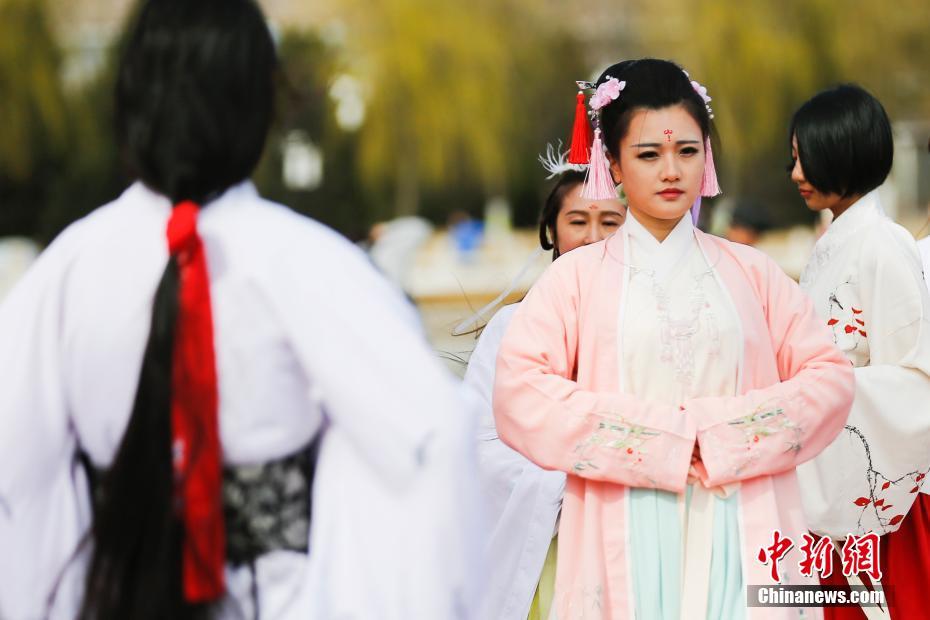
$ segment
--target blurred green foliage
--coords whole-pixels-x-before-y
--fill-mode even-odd
[[[56,42],[49,24],[46,3],[41,0],[1,0],[0,5],[0,128],[0,229],[0,235],[27,235],[45,243],[70,222],[115,196],[121,185],[120,168],[110,129],[113,62],[106,63],[104,69],[89,82],[68,92],[62,82],[63,53]]]
[[[36,228],[41,215],[39,207],[45,202],[48,188],[31,182],[33,178],[46,176],[60,166],[64,158],[68,140],[68,114],[64,93],[58,78],[62,58],[48,25],[43,4],[29,0],[5,0],[0,6],[0,128],[0,202],[4,214],[0,221],[0,235]]]
[[[768,206],[781,225],[806,219],[807,214],[783,171],[788,159],[786,128],[794,108],[819,89],[840,81],[858,81],[884,102],[893,120],[930,118],[930,2],[903,0],[890,4],[852,0],[746,0],[738,5],[724,0],[629,0],[618,7],[606,2],[600,8],[622,25],[613,36],[568,4],[525,0],[472,0],[468,3],[418,0],[339,0],[317,29],[296,30],[283,23],[278,39],[282,63],[278,120],[255,178],[261,192],[358,239],[376,221],[415,212],[441,224],[453,210],[479,216],[487,200],[498,195],[509,199],[517,225],[532,225],[548,185],[535,158],[549,141],[568,140],[574,106],[573,80],[592,76],[605,66],[626,57],[652,55],[677,60],[711,91],[722,148],[716,154],[727,196],[751,198]],[[46,242],[72,220],[114,197],[126,183],[111,130],[115,43],[97,76],[66,88],[61,78],[67,57],[50,28],[45,0],[0,0],[0,235],[25,234]],[[323,183],[311,191],[288,189],[282,179],[282,140],[300,129],[323,154]],[[341,96],[333,86],[347,75],[359,86],[365,113],[358,127],[347,127],[337,113]]]
[[[641,6],[640,22],[654,27],[642,28],[639,43],[643,53],[676,59],[687,68],[693,77],[709,88],[723,149],[719,158],[724,190],[731,196],[747,198],[769,206],[779,225],[810,219],[785,171],[790,156],[788,127],[792,112],[817,91],[841,82],[855,82],[870,90],[885,106],[892,121],[930,118],[930,4],[924,0],[902,0],[892,3],[857,0],[745,0],[738,4],[724,0],[698,0],[686,3],[669,0],[653,0]]]

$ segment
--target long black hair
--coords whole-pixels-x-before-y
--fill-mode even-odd
[[[148,0],[141,5],[124,45],[116,86],[116,130],[122,153],[132,171],[144,184],[176,203],[187,199],[203,204],[251,174],[261,155],[273,115],[276,51],[264,17],[254,0]],[[181,557],[182,529],[174,504],[170,413],[173,345],[178,303],[178,265],[171,257],[156,290],[151,325],[132,413],[113,463],[100,480],[92,529],[93,546],[80,618],[84,620],[146,620],[206,618],[211,607],[186,603],[181,592]]]
[[[703,139],[711,135],[711,122],[710,115],[702,98],[694,89],[689,78],[676,63],[666,60],[645,58],[619,62],[606,69],[597,80],[598,86],[612,77],[627,83],[618,98],[601,109],[601,127],[605,146],[613,158],[618,162],[620,142],[625,136],[635,112],[640,109],[656,110],[681,104],[701,128]]]

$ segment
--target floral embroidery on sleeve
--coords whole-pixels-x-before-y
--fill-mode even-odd
[[[737,467],[735,472],[738,476],[751,464],[759,458],[757,447],[763,439],[781,434],[785,443],[785,452],[791,451],[797,453],[801,448],[801,427],[786,415],[783,407],[779,406],[777,402],[770,401],[760,404],[751,414],[729,421],[728,425],[741,431],[746,456],[741,465]]]
[[[590,468],[598,469],[593,453],[599,448],[607,448],[613,450],[629,459],[631,466],[635,468],[643,462],[643,456],[649,454],[647,443],[660,435],[660,431],[640,425],[631,424],[620,416],[609,414],[604,414],[605,419],[598,423],[597,429],[587,438],[576,446],[575,451],[579,456],[579,460],[574,463],[573,469],[580,472]]]

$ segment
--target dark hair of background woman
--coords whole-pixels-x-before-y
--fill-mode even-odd
[[[260,157],[273,115],[274,77],[277,62],[274,44],[260,8],[251,0],[149,0],[141,6],[122,52],[116,87],[116,129],[122,152],[133,173],[151,189],[170,198],[174,204],[187,199],[203,204],[251,174]],[[144,355],[139,384],[129,423],[112,465],[100,481],[92,529],[93,547],[80,619],[87,620],[207,618],[210,606],[188,604],[182,597],[180,544],[183,533],[174,504],[170,404],[172,351],[178,300],[177,263],[171,258],[155,294],[151,329]]]
[[[553,261],[559,257],[558,242],[557,219],[566,196],[576,187],[584,182],[586,176],[584,171],[569,170],[561,174],[545,200],[539,219],[538,229],[540,244],[543,250],[553,250]]]
[[[690,79],[678,65],[670,61],[650,58],[619,62],[607,68],[597,80],[598,85],[607,81],[608,76],[627,83],[618,98],[601,109],[601,124],[604,144],[614,160],[619,160],[619,144],[626,134],[634,114],[640,109],[657,110],[681,104],[700,127],[703,138],[709,137],[711,130],[710,117],[703,100],[690,83]]]
[[[893,137],[889,119],[881,103],[865,90],[855,84],[844,84],[819,93],[805,103],[795,112],[790,125],[789,144],[792,136],[797,138],[797,153],[800,158],[805,178],[820,192],[837,194],[843,197],[866,194],[882,184],[890,172],[893,160]]]

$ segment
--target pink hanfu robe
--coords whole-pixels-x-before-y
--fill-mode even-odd
[[[836,348],[808,298],[769,258],[757,251],[694,230],[696,239],[723,290],[730,296],[743,338],[737,381],[739,395],[695,398],[674,406],[641,400],[620,390],[619,326],[623,324],[624,288],[631,274],[621,233],[563,256],[548,269],[519,307],[504,338],[498,358],[493,406],[500,438],[543,468],[569,473],[560,521],[555,611],[558,620],[633,618],[632,573],[637,569],[629,563],[627,488],[644,487],[684,493],[696,441],[704,464],[696,471],[705,488],[739,483],[743,584],[773,585],[771,564],[758,560],[759,551],[772,546],[775,532],[792,538],[796,546],[776,566],[781,584],[816,585],[817,579],[799,573],[801,535],[807,532],[795,474],[795,467],[819,454],[842,430],[855,392],[851,364]],[[820,618],[821,609],[749,607],[749,618]]]

